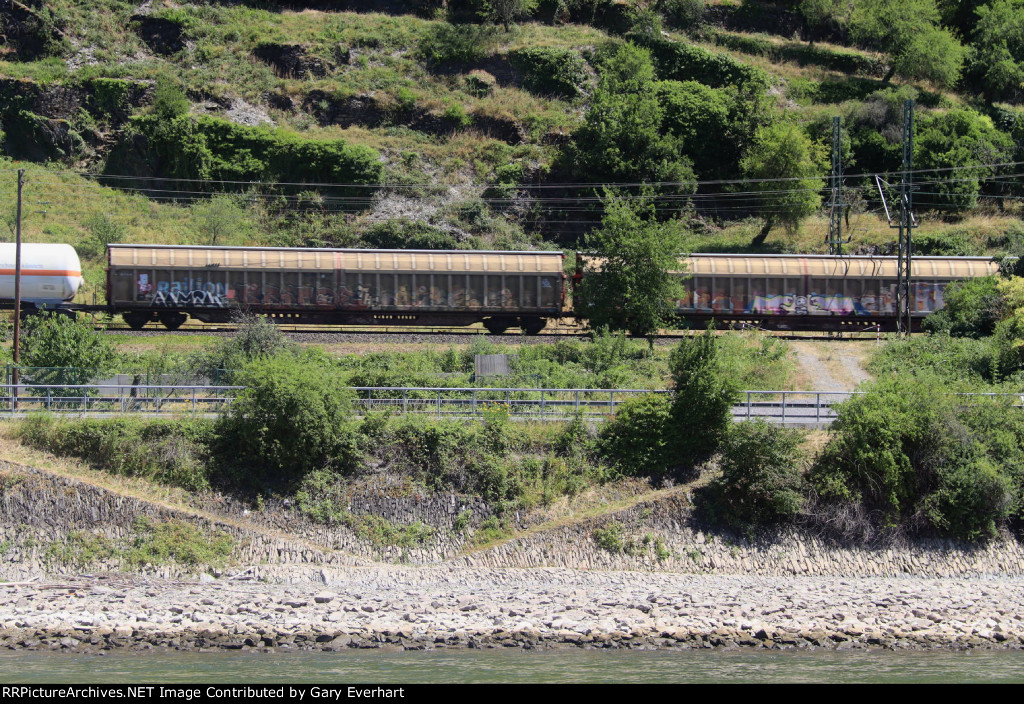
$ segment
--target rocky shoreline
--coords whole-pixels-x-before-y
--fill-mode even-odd
[[[171,581],[125,575],[82,576],[57,582],[0,583],[0,648],[82,653],[160,649],[181,650],[333,651],[354,648],[408,649],[577,647],[581,648],[930,649],[1024,649],[1024,577],[990,577],[968,579],[767,577],[541,569],[470,569],[451,567],[382,567],[323,570],[318,583],[303,579],[287,585],[203,575],[198,581]]]

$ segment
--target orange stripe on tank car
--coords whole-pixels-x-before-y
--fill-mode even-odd
[[[67,276],[80,277],[82,272],[73,270],[66,270],[22,269],[21,274],[23,276],[65,277]],[[0,269],[0,275],[7,275],[14,276],[16,273],[15,269]]]

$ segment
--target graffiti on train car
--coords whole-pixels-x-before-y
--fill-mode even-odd
[[[179,280],[158,280],[154,286],[148,274],[143,273],[138,276],[137,300],[148,300],[153,307],[225,307],[231,303],[225,284],[208,281],[204,283],[202,279],[185,277]]]
[[[300,283],[289,281],[291,274],[264,274],[253,280],[252,275],[234,274],[227,278],[212,273],[209,279],[190,271],[169,272],[157,271],[155,275],[148,272],[136,272],[135,289],[130,300],[156,307],[226,307],[230,306],[323,307],[347,310],[363,310],[371,308],[414,309],[480,308],[517,309],[522,307],[555,310],[559,305],[559,296],[555,278],[546,276],[534,277],[516,275],[459,277],[444,275],[420,275],[416,281],[412,275],[343,275],[334,287],[333,275]],[[115,281],[132,279],[118,271]]]
[[[865,292],[861,296],[842,293],[824,293],[813,291],[806,295],[793,292],[777,293],[763,293],[756,291],[750,296],[734,291],[731,296],[725,291],[717,291],[713,296],[707,289],[700,289],[683,299],[677,301],[677,309],[682,313],[690,312],[713,313],[741,313],[771,315],[851,316],[894,314],[896,309],[896,299],[895,286],[882,288],[877,292]],[[917,282],[912,285],[911,297],[914,312],[930,313],[943,307],[946,282]]]

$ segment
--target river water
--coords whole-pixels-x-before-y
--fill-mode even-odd
[[[689,651],[479,650],[396,652],[374,650],[330,653],[197,653],[159,652],[92,655],[28,652],[0,653],[0,682],[7,684],[65,683],[86,684],[165,684],[484,683],[702,683],[725,682],[760,683],[882,683],[965,682],[1024,683],[1024,653],[1019,651],[925,652],[856,651],[769,652],[753,651]]]

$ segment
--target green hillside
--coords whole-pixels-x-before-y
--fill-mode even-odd
[[[5,220],[12,220],[17,168],[27,168],[25,231],[28,239],[71,242],[94,260],[108,241],[325,246],[536,248],[579,246],[600,219],[608,188],[685,229],[692,250],[823,251],[828,219],[824,209],[832,116],[842,116],[850,251],[885,251],[892,240],[872,173],[899,179],[903,101],[916,100],[916,204],[928,253],[978,254],[1017,250],[1024,236],[1019,220],[1024,192],[1024,0],[856,0],[781,0],[773,2],[554,0],[394,0],[386,3],[217,1],[15,0],[0,6],[4,42],[0,56],[0,193]]]

